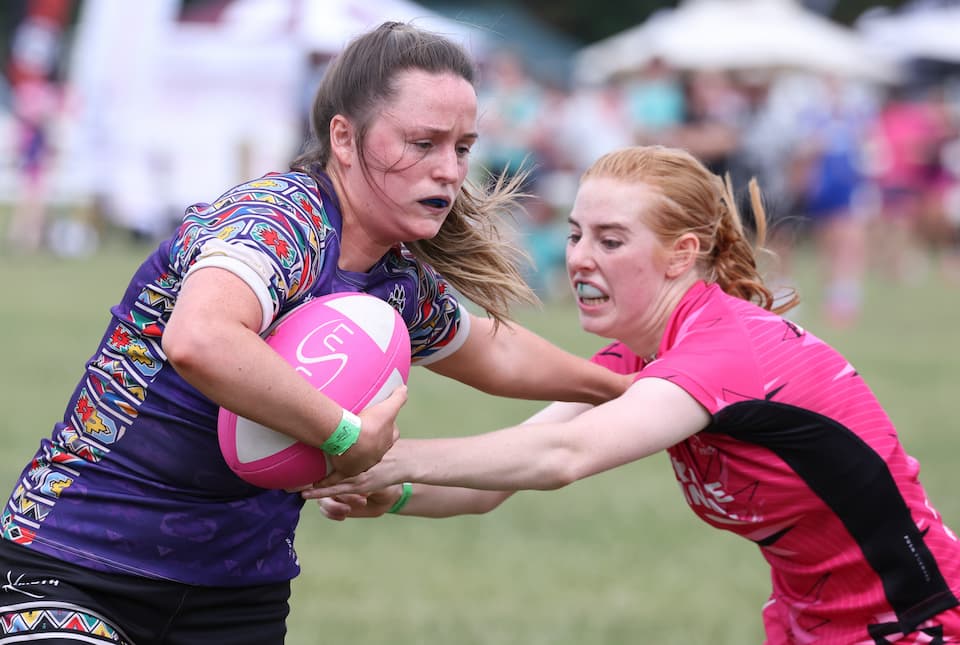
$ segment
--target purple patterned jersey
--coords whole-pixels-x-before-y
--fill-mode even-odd
[[[341,216],[333,193],[302,173],[272,174],[231,189],[214,203],[191,206],[174,236],[159,245],[135,273],[120,303],[112,308],[109,324],[68,404],[64,416],[24,470],[0,517],[3,538],[79,565],[103,571],[131,574],[201,585],[232,586],[269,583],[293,578],[299,571],[293,542],[302,502],[300,495],[266,490],[245,483],[229,470],[219,450],[216,427],[218,406],[182,379],[166,360],[161,348],[161,337],[188,269],[213,250],[238,251],[262,281],[255,287],[264,309],[264,325],[310,298],[337,292],[367,292],[388,302],[400,312],[409,329],[415,363],[438,358],[457,346],[467,332],[458,301],[442,277],[397,246],[365,274],[339,270]]]

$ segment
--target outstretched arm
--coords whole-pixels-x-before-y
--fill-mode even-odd
[[[424,517],[441,518],[467,514],[484,514],[496,508],[511,495],[514,491],[480,490],[466,488],[413,484],[411,497],[398,514]],[[380,517],[397,502],[401,494],[401,486],[397,484],[368,494],[349,494],[334,498],[322,498],[318,500],[322,510],[327,517],[338,521],[352,517]],[[541,410],[526,420],[523,424],[567,421],[590,409],[588,404],[556,402]]]
[[[514,491],[488,491],[463,488],[414,484],[410,501],[396,514],[434,518],[445,518],[458,515],[483,514],[496,508],[511,495]],[[382,516],[394,505],[401,495],[401,485],[397,484],[369,494],[351,494],[317,499],[322,511],[329,519],[340,521],[350,518],[370,518]]]
[[[367,492],[405,481],[491,490],[556,489],[575,481],[658,452],[704,429],[710,421],[710,415],[696,400],[675,384],[658,378],[643,378],[633,384],[624,395],[565,422],[535,423],[468,437],[398,441],[379,464],[364,473],[337,483],[340,478],[334,475],[317,488],[303,492],[306,498],[335,495],[350,492]]]
[[[633,377],[614,372],[568,352],[521,326],[501,324],[496,330],[491,319],[471,316],[469,337],[455,353],[428,366],[431,371],[460,381],[486,393],[513,398],[552,401],[571,401],[598,404],[619,396],[631,383]]]

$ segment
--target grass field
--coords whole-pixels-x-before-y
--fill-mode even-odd
[[[738,645],[763,642],[759,611],[768,591],[767,572],[755,547],[700,524],[684,504],[664,456],[655,457],[550,493],[521,492],[489,516],[432,520],[398,517],[332,523],[311,505],[305,508],[296,543],[305,572],[295,581],[288,644],[296,645],[321,643],[555,645],[632,643]],[[149,249],[113,241],[90,260],[63,260],[44,255],[21,257],[0,249],[0,339],[3,449],[0,455],[2,497],[61,411],[132,269]],[[864,320],[855,330],[831,331],[820,324],[816,304],[816,273],[807,254],[798,281],[810,297],[800,322],[844,351],[886,404],[909,451],[923,463],[922,477],[934,502],[952,526],[960,527],[955,460],[960,438],[952,407],[958,392],[960,293],[931,274],[921,284],[905,287],[870,279]],[[534,403],[492,399],[421,370],[413,370],[410,401],[400,416],[405,436],[468,434],[518,422],[537,407]],[[579,331],[572,306],[560,303],[524,313],[521,320],[540,333],[580,354],[589,354],[603,342]]]

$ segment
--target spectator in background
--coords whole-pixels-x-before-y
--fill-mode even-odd
[[[929,88],[902,87],[893,89],[881,112],[871,135],[870,150],[875,176],[882,193],[882,217],[878,224],[877,239],[878,263],[894,280],[910,282],[919,279],[925,269],[920,234],[921,226],[938,207],[936,201],[947,175],[942,164],[942,152],[953,133],[943,102],[936,100],[937,92]]]
[[[729,170],[731,159],[740,145],[741,130],[749,106],[733,79],[730,72],[719,70],[695,70],[687,73],[684,79],[684,104],[686,108],[683,123],[677,128],[661,137],[661,143],[682,148],[691,152],[716,174],[723,175]]]
[[[478,164],[489,172],[493,181],[500,177],[509,179],[520,174],[523,178],[522,188],[526,196],[521,200],[522,210],[517,213],[523,245],[531,255],[534,265],[524,277],[539,295],[546,296],[551,286],[548,277],[553,261],[543,242],[553,218],[552,206],[541,195],[540,180],[550,160],[550,154],[543,144],[549,142],[542,135],[542,121],[547,113],[548,95],[543,86],[531,76],[522,57],[511,50],[502,50],[493,54],[492,58],[483,69],[482,82],[479,89],[479,99],[482,112],[480,119],[484,133],[476,148]]]
[[[25,14],[14,29],[7,72],[9,78],[16,129],[16,199],[7,236],[10,246],[15,250],[29,252],[39,249],[44,243],[47,230],[47,207],[50,173],[54,152],[50,131],[60,110],[62,88],[58,70],[62,52],[63,33],[72,5],[71,0],[33,0],[25,4]]]
[[[805,219],[801,213],[804,184],[795,155],[802,143],[796,125],[806,99],[806,88],[792,77],[774,73],[755,72],[748,75],[740,75],[741,88],[747,104],[740,130],[739,145],[730,159],[729,167],[734,185],[745,185],[753,177],[764,187],[764,202],[768,226],[768,246],[776,255],[768,280],[771,288],[777,298],[788,298],[792,290],[795,248],[800,241]],[[740,199],[739,204],[748,218],[753,212],[748,200]],[[800,304],[789,312],[789,316],[795,319],[804,305]]]
[[[634,143],[658,143],[660,134],[682,125],[686,110],[683,86],[678,72],[670,67],[663,59],[654,57],[643,67],[619,81],[622,88],[625,113],[632,127]]]
[[[865,142],[876,117],[878,103],[874,95],[855,83],[832,77],[809,77],[805,95],[807,99],[799,111],[796,125],[798,145],[792,155],[802,180],[801,204],[815,244],[818,262],[824,275],[823,314],[827,323],[837,327],[848,327],[858,321],[863,299],[863,283],[867,266],[867,227],[874,201],[871,197],[872,187],[865,174],[863,154]]]
[[[538,123],[544,112],[545,96],[542,86],[530,76],[521,57],[514,52],[503,50],[494,54],[492,59],[484,69],[485,73],[478,91],[481,112],[480,121],[486,134],[478,144],[478,161],[494,175],[512,177],[525,168],[532,171],[529,180],[534,183],[538,161],[536,139]]]

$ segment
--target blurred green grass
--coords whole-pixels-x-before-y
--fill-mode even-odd
[[[520,492],[490,515],[439,520],[399,517],[333,523],[322,518],[314,505],[305,507],[296,543],[304,571],[295,582],[287,643],[294,645],[333,642],[428,644],[567,645],[591,643],[737,644],[763,642],[760,609],[769,589],[767,570],[754,546],[701,525],[686,507],[663,455],[551,492]],[[109,308],[119,296],[132,270],[151,249],[112,237],[89,259],[59,259],[47,254],[21,255],[0,248],[0,339],[2,410],[0,426],[5,447],[0,454],[0,484],[11,486],[42,435],[49,433],[106,323]],[[803,252],[797,279],[806,301],[800,323],[843,350],[887,406],[908,449],[923,465],[920,477],[949,524],[960,527],[960,502],[956,495],[955,454],[959,443],[952,405],[956,399],[960,350],[955,338],[960,320],[960,291],[931,272],[921,283],[907,287],[872,276],[867,286],[865,315],[858,327],[842,331],[824,327],[817,307],[818,275],[812,255]],[[412,371],[410,400],[400,417],[406,437],[468,434],[516,423],[539,407],[537,403],[490,398],[421,370]],[[521,322],[577,353],[587,355],[605,342],[579,331],[573,306],[561,301],[521,312]]]

